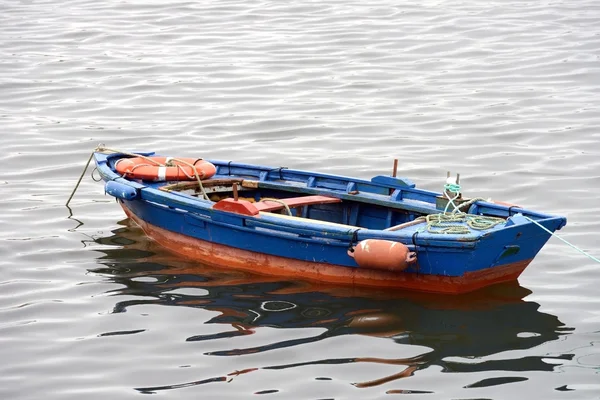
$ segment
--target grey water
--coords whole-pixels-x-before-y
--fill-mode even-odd
[[[399,171],[425,189],[440,190],[448,170],[460,174],[464,195],[489,197],[569,217],[561,236],[600,257],[600,3],[593,1],[354,1],[135,0],[1,0],[0,15],[0,399],[129,399],[149,395],[181,399],[371,399],[413,396],[436,399],[600,399],[600,265],[552,238],[517,282],[454,298],[387,291],[341,288],[203,267],[169,254],[146,237],[87,174],[68,209],[63,205],[96,144],[127,150],[156,150],[163,154],[231,160],[371,178],[391,171],[393,158],[399,158]]]

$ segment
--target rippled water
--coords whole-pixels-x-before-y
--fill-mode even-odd
[[[387,1],[131,1],[13,1],[0,4],[0,121],[2,125],[0,167],[0,397],[8,399],[81,399],[130,398],[149,393],[176,398],[248,398],[257,395],[281,399],[385,398],[418,392],[420,398],[495,398],[591,399],[600,397],[600,266],[553,238],[516,284],[455,298],[325,287],[201,268],[169,254],[146,239],[89,177],[84,180],[72,204],[72,216],[64,205],[91,150],[101,141],[109,147],[305,168],[367,178],[390,171],[393,158],[400,158],[400,171],[426,189],[440,189],[447,171],[460,172],[465,194],[488,196],[569,217],[562,236],[599,256],[600,113],[600,6],[597,2],[425,1],[410,4]]]

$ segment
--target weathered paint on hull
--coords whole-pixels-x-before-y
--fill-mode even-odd
[[[456,294],[470,292],[493,284],[516,280],[531,261],[530,259],[469,273],[459,277],[449,277],[412,273],[379,271],[339,266],[330,264],[310,262],[249,251],[201,240],[167,230],[148,223],[139,218],[121,203],[125,213],[141,227],[147,235],[169,250],[184,256],[209,265],[232,268],[270,275],[276,275],[315,281],[363,286],[386,287],[440,293]]]

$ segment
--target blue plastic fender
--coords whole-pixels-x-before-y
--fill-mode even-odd
[[[113,181],[108,181],[105,186],[105,192],[110,195],[117,198],[125,200],[133,200],[139,197],[139,193],[137,189],[128,185],[121,183]]]

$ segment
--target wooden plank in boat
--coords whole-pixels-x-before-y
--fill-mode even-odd
[[[281,201],[263,200],[253,204],[260,211],[272,211],[279,210],[284,208],[283,202],[290,208],[302,206],[323,204],[338,203],[342,201],[341,199],[335,197],[316,195],[311,196],[306,196],[278,199]]]

